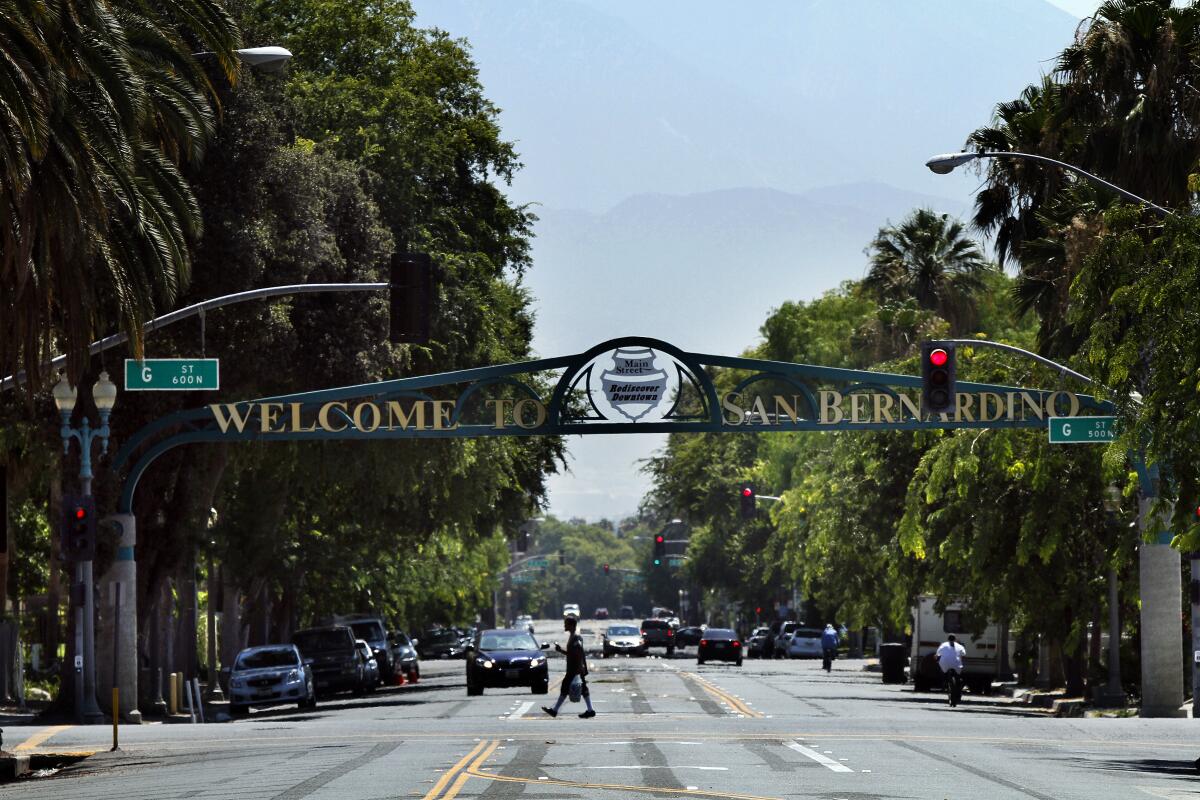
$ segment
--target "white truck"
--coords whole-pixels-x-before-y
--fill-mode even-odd
[[[935,609],[936,596],[923,594],[917,598],[917,605],[913,610],[913,622],[910,669],[915,691],[926,691],[943,683],[943,676],[935,658],[936,649],[952,633],[967,652],[964,658],[964,683],[974,694],[989,691],[992,680],[1010,680],[1012,675],[1003,675],[1001,645],[1004,633],[1001,625],[990,620],[980,636],[973,636],[965,623],[966,603],[957,601],[949,602],[941,615]]]

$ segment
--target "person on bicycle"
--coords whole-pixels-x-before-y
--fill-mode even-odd
[[[949,691],[949,702],[952,707],[957,705],[961,697],[962,675],[964,664],[965,648],[958,643],[954,635],[950,634],[945,642],[938,647],[936,654],[938,664],[947,680]]]
[[[823,656],[823,667],[827,672],[831,671],[831,664],[836,655],[837,648],[839,643],[839,635],[837,631],[831,623],[827,623],[821,637]]]

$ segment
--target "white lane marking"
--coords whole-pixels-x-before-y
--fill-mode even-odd
[[[853,772],[853,770],[842,764],[829,758],[828,757],[797,742],[784,742],[787,747],[819,763],[836,772]]]
[[[507,718],[509,720],[514,720],[522,717],[525,713],[531,709],[533,705],[533,701],[526,701],[514,710]]]

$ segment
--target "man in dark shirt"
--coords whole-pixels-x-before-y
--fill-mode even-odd
[[[585,719],[596,716],[590,700],[590,695],[586,680],[588,672],[584,647],[581,637],[576,633],[578,621],[575,617],[565,617],[564,628],[569,634],[568,643],[565,649],[559,644],[555,645],[557,651],[566,655],[566,671],[561,684],[560,695],[554,707],[543,706],[542,710],[554,718],[568,696],[571,684],[575,677],[579,676],[582,686],[582,696],[588,708],[578,716]]]

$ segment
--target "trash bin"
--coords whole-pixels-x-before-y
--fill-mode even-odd
[[[882,643],[880,647],[880,663],[883,683],[906,683],[905,667],[907,663],[906,646],[902,643]]]

